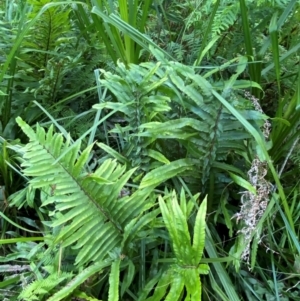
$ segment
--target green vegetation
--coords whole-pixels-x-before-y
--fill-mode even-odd
[[[299,139],[300,113],[300,0],[204,0],[200,1],[144,0],[77,0],[7,0],[0,2],[0,225],[0,300],[40,301],[79,300],[137,301],[262,300],[273,301],[300,300],[300,209],[299,205],[300,143]]]

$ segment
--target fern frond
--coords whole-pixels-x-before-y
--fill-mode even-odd
[[[201,282],[199,274],[207,274],[210,268],[205,264],[200,264],[201,259],[205,243],[205,225],[206,203],[206,198],[202,203],[198,211],[194,228],[193,244],[192,244],[187,220],[189,219],[181,208],[186,208],[188,204],[186,202],[182,191],[180,200],[181,204],[179,205],[176,194],[174,192],[166,195],[165,199],[159,196],[159,202],[164,222],[169,232],[171,243],[176,259],[176,263],[170,265],[168,269],[164,271],[154,290],[153,296],[149,297],[146,301],[175,300],[181,300],[185,288],[187,294],[185,300],[201,300]]]
[[[35,64],[36,68],[41,69],[45,68],[50,57],[49,52],[54,50],[61,42],[62,44],[62,38],[69,32],[70,26],[69,17],[70,9],[62,6],[52,6],[47,9],[42,16],[38,21],[38,24],[34,28],[31,35],[27,39],[25,45],[29,48],[40,51],[34,53],[34,59],[30,62]],[[57,0],[53,1],[45,0],[29,0],[28,2],[32,5],[33,9],[29,15],[29,18],[34,18],[40,11],[44,6],[50,3],[57,2]]]
[[[233,25],[237,18],[239,8],[239,4],[238,2],[228,3],[226,0],[224,4],[219,7],[215,16],[212,27],[212,32],[213,36],[215,35],[219,35],[223,32],[227,30],[231,25]]]
[[[80,284],[84,283],[87,279],[95,274],[100,272],[111,265],[111,261],[107,259],[107,261],[94,264],[90,266],[82,271],[66,285],[60,290],[49,298],[48,297],[47,301],[58,301],[62,300],[73,292]]]
[[[178,173],[171,171],[173,164],[170,157],[175,161],[183,155],[189,160],[194,160],[193,179],[198,190],[205,192],[207,188],[207,183],[212,171],[213,164],[226,161],[229,153],[233,149],[243,152],[247,151],[244,139],[249,139],[250,135],[236,119],[215,98],[212,91],[221,90],[231,102],[240,103],[240,97],[236,97],[234,90],[244,87],[250,87],[252,82],[240,82],[237,78],[244,72],[247,65],[247,58],[241,56],[228,63],[227,68],[232,64],[237,62],[236,71],[227,82],[219,83],[212,85],[206,78],[217,72],[213,70],[202,76],[192,67],[175,62],[167,62],[159,51],[153,49],[153,53],[161,64],[147,63],[138,66],[132,65],[129,71],[122,64],[118,65],[117,74],[103,72],[106,78],[100,82],[117,97],[118,102],[108,102],[93,106],[98,109],[108,108],[124,114],[127,125],[123,127],[118,126],[111,131],[119,134],[124,138],[122,154],[126,156],[133,166],[137,166],[142,170],[150,172],[142,181],[142,187],[159,184],[163,172],[170,172],[174,178]],[[252,120],[256,123],[263,119],[262,116],[242,107],[240,111],[248,120]],[[166,139],[173,139],[174,146],[179,146],[182,152],[173,155],[175,149],[161,148],[161,142]],[[189,181],[190,166],[184,163],[180,172],[184,172],[185,180]],[[161,113],[170,114],[170,120],[166,117]],[[147,178],[151,178],[151,183],[146,183]],[[118,157],[109,150],[108,151],[114,157]],[[171,98],[173,103],[168,103]],[[148,81],[148,86],[144,84]],[[177,108],[180,113],[176,112]]]
[[[92,145],[88,147],[79,156],[80,143],[76,142],[74,147],[70,147],[68,142],[64,142],[61,134],[53,133],[53,126],[47,132],[37,124],[36,133],[23,121],[18,117],[17,122],[30,139],[30,143],[24,147],[24,173],[33,178],[30,183],[32,187],[40,189],[46,192],[46,197],[42,202],[42,206],[46,206],[50,209],[54,207],[51,214],[52,218],[51,227],[63,227],[56,237],[54,243],[61,244],[62,249],[71,246],[75,249],[79,249],[76,259],[75,264],[82,265],[103,260],[115,248],[121,245],[125,228],[133,219],[141,214],[145,205],[145,200],[151,191],[142,189],[136,193],[122,198],[119,197],[121,191],[135,170],[133,169],[126,172],[126,167],[122,166],[111,160],[106,161],[91,175],[87,174],[85,167],[91,151]],[[60,161],[56,160],[64,153],[66,153]]]
[[[205,243],[205,230],[206,198],[202,203],[198,211],[197,215],[194,229],[193,244],[191,243],[191,239],[187,222],[187,217],[182,211],[180,207],[175,193],[173,192],[170,199],[166,205],[165,201],[160,196],[159,202],[162,213],[163,218],[170,235],[175,254],[179,264],[183,266],[197,266],[201,259]]]
[[[52,272],[49,276],[35,281],[30,284],[23,290],[19,296],[20,299],[23,300],[29,301],[30,300],[35,300],[39,301],[39,300],[43,299],[44,296],[47,296],[52,289],[57,287],[61,284],[60,283],[64,282],[72,277],[72,273],[60,273],[59,275],[53,271]]]
[[[169,270],[162,274],[155,288],[155,289],[154,293],[152,297],[146,299],[145,301],[158,301],[163,300],[164,297],[169,286],[172,282],[172,272],[170,268]],[[139,301],[143,301],[140,297],[139,300]],[[143,296],[143,294],[140,295]]]
[[[171,109],[169,103],[171,99],[163,94],[165,93],[158,93],[163,85],[167,80],[166,73],[159,77],[155,74],[158,72],[161,73],[160,63],[155,64],[151,63],[146,63],[139,65],[131,65],[129,71],[123,63],[118,63],[115,74],[101,70],[105,78],[100,80],[101,84],[112,92],[116,97],[119,102],[106,102],[93,107],[99,109],[106,108],[121,112],[124,116],[124,120],[128,125],[122,128],[126,135],[127,144],[122,153],[126,153],[129,161],[133,167],[138,167],[143,171],[148,171],[150,158],[149,158],[146,146],[151,143],[151,139],[140,136],[140,126],[147,122],[154,120],[158,120],[162,118],[162,113],[169,111]]]

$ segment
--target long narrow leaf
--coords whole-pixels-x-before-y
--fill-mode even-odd
[[[119,293],[120,269],[120,265],[121,259],[118,259],[112,263],[111,271],[109,277],[109,296],[108,301],[119,301]]]
[[[151,186],[156,186],[165,181],[176,176],[185,171],[193,168],[194,164],[193,160],[189,159],[180,159],[175,161],[174,161],[169,164],[159,167],[149,172],[142,180],[141,185],[140,183],[140,188],[143,188]]]
[[[205,218],[207,206],[207,198],[205,198],[202,202],[199,209],[197,213],[194,229],[193,244],[192,248],[193,248],[195,259],[195,264],[199,263],[202,257],[203,251],[205,244],[205,233],[206,223]]]

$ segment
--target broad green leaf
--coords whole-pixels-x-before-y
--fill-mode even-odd
[[[197,270],[199,274],[203,274],[205,275],[209,274],[210,269],[208,265],[206,264],[200,264],[198,268],[197,269]]]
[[[165,224],[167,229],[168,229],[169,234],[172,241],[172,245],[174,250],[175,256],[180,259],[182,259],[181,257],[181,253],[178,247],[180,244],[180,240],[181,240],[178,236],[177,229],[176,220],[174,219],[173,212],[170,211],[165,203],[165,202],[160,196],[159,198],[159,203],[163,218]]]
[[[77,160],[74,167],[72,171],[72,173],[74,177],[78,177],[83,170],[88,158],[89,158],[91,151],[94,145],[92,144],[85,149]]]
[[[16,120],[16,121],[26,135],[32,140],[34,140],[36,136],[35,132],[31,128],[25,121],[23,121],[21,117],[17,117]]]
[[[83,183],[84,182],[92,181],[95,182],[99,184],[104,184],[108,185],[116,183],[114,182],[113,182],[102,177],[101,177],[91,174],[92,175],[88,175],[83,179]]]
[[[241,89],[252,88],[256,88],[260,90],[263,90],[261,86],[257,83],[253,81],[245,80],[237,80],[233,83],[232,88],[233,89]]]
[[[141,128],[144,129],[144,128],[153,133],[166,132],[172,132],[172,130],[182,128],[187,126],[195,129],[199,129],[203,124],[202,122],[192,118],[180,118],[182,119],[178,119],[167,121],[162,123],[158,122],[151,122],[141,125]]]
[[[189,299],[187,300],[197,300],[201,299],[201,281],[199,275],[198,269],[192,268],[187,268],[180,272],[183,274],[184,281],[184,284],[186,288],[187,296]]]
[[[171,238],[173,242],[173,236],[175,232],[176,238],[173,244],[174,250],[179,250],[178,253],[175,251],[176,257],[177,255],[178,260],[182,262],[182,264],[188,264],[193,260],[190,258],[191,250],[191,239],[188,226],[185,215],[181,210],[180,206],[179,206],[176,194],[173,191],[171,199],[167,204],[169,209],[170,215],[171,220],[170,221],[173,226],[174,231],[170,232]]]

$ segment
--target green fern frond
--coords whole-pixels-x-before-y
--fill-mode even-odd
[[[143,300],[148,301],[158,301],[163,300],[167,290],[168,290],[169,286],[172,282],[172,273],[171,269],[168,269],[166,272],[161,275],[159,280],[155,288],[155,290],[152,297]],[[139,301],[143,301],[140,297],[139,300]],[[141,294],[141,296],[144,296],[144,294]]]
[[[185,287],[187,295],[185,300],[190,300],[192,301],[201,300],[201,282],[199,274],[207,274],[210,268],[205,264],[200,264],[201,259],[205,243],[205,230],[206,198],[202,203],[197,213],[194,231],[193,243],[192,245],[187,219],[182,209],[184,200],[181,193],[181,205],[180,207],[175,193],[169,194],[166,201],[161,197],[159,197],[159,203],[164,221],[169,233],[173,250],[176,258],[176,264],[172,264],[162,275],[154,291],[153,295],[145,301],[176,300],[180,301]]]
[[[190,250],[191,240],[190,235],[186,221],[186,220],[181,210],[177,201],[175,193],[173,192],[171,201],[167,205],[161,197],[159,200],[159,202],[163,218],[170,235],[172,242],[173,249],[176,257],[181,264],[185,264],[191,260],[190,254]]]
[[[177,200],[176,194],[173,191],[171,198],[166,205],[165,201],[161,198],[159,198],[159,202],[163,217],[164,221],[169,232],[172,243],[173,249],[179,264],[182,266],[198,266],[202,255],[205,243],[205,230],[206,222],[205,224],[206,204],[208,202],[204,199],[197,213],[194,229],[193,243],[192,244],[188,226],[186,219],[187,218],[182,211]]]
[[[223,32],[227,30],[231,25],[233,25],[237,18],[239,9],[239,5],[238,1],[234,1],[231,3],[226,2],[228,1],[224,1],[225,3],[218,8],[217,12],[213,21],[212,30],[212,35],[219,35]]]
[[[48,60],[52,57],[49,52],[54,50],[59,44],[63,42],[62,38],[69,32],[70,26],[69,18],[70,8],[65,7],[61,6],[52,6],[47,9],[39,20],[33,29],[30,36],[26,38],[25,46],[31,49],[38,50],[40,51],[34,53],[34,60],[30,61],[36,66],[37,69],[44,69],[47,65]],[[45,0],[28,0],[29,4],[31,4],[33,9],[29,15],[29,18],[34,18],[39,12],[43,7],[49,3],[58,2],[57,0],[53,1]]]
[[[47,301],[58,301],[62,300],[69,295],[85,281],[95,274],[100,272],[111,265],[111,260],[107,260],[107,261],[96,263],[83,270],[77,274],[75,278],[73,278],[70,282],[49,298],[48,297]]]
[[[149,167],[149,158],[146,146],[150,144],[152,139],[148,139],[139,135],[140,131],[140,126],[147,122],[161,119],[163,113],[171,109],[169,104],[170,98],[159,92],[167,78],[166,74],[158,78],[156,73],[161,71],[160,64],[146,63],[138,65],[130,65],[129,71],[123,63],[118,63],[116,70],[116,74],[102,70],[105,79],[100,79],[101,84],[112,92],[116,97],[119,102],[106,102],[99,105],[95,105],[94,108],[99,109],[105,108],[114,110],[122,113],[126,126],[121,129],[126,135],[127,144],[123,151],[133,167],[138,167],[143,171],[148,171]],[[118,132],[116,128],[114,132]]]
[[[87,147],[79,156],[80,143],[76,142],[72,148],[68,142],[64,142],[61,134],[54,133],[52,125],[47,133],[38,124],[35,132],[19,117],[17,122],[30,139],[30,143],[24,147],[24,174],[33,178],[30,182],[31,186],[45,191],[47,196],[42,202],[42,206],[46,206],[50,209],[54,207],[51,214],[53,218],[50,225],[54,228],[63,226],[62,230],[56,236],[54,243],[61,244],[62,249],[71,246],[75,249],[79,249],[76,259],[75,264],[82,265],[103,260],[115,248],[121,245],[125,228],[133,219],[141,214],[145,205],[145,199],[152,190],[141,190],[137,193],[120,198],[120,192],[135,170],[133,169],[126,172],[126,167],[118,165],[115,161],[107,160],[91,175],[86,172],[85,165],[89,157],[92,146]],[[64,153],[66,153],[60,161],[56,160]]]
[[[58,287],[62,282],[64,282],[72,277],[72,273],[60,273],[59,275],[53,271],[52,272],[48,277],[36,280],[30,284],[23,290],[19,296],[19,299],[27,301],[36,300],[38,301],[43,299],[43,297],[47,296],[53,289]]]

